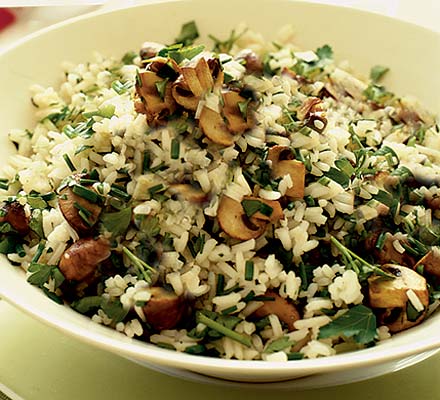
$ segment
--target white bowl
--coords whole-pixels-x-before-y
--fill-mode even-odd
[[[3,134],[0,138],[0,153],[4,160],[14,150],[7,140],[7,132],[12,127],[32,127],[32,115],[28,89],[31,84],[56,85],[61,72],[60,63],[65,60],[77,62],[90,60],[94,51],[107,55],[121,56],[128,50],[137,49],[143,41],[172,42],[182,23],[195,19],[204,38],[210,33],[224,38],[239,22],[246,21],[251,28],[262,33],[270,40],[277,28],[285,24],[293,24],[297,32],[297,44],[305,49],[317,47],[327,43],[334,48],[337,60],[348,59],[356,70],[367,74],[372,64],[388,65],[392,69],[385,83],[396,93],[416,95],[429,109],[440,113],[440,39],[438,34],[413,25],[377,15],[344,8],[280,0],[252,0],[212,2],[200,1],[161,2],[133,8],[94,14],[77,18],[42,31],[31,36],[0,56],[0,85],[3,95],[0,110],[0,126]],[[125,336],[111,329],[98,325],[67,307],[60,306],[50,300],[39,290],[27,283],[22,272],[2,258],[0,262],[0,295],[13,304],[42,321],[84,341],[147,365],[155,365],[164,370],[171,367],[235,381],[254,382],[280,381],[319,373],[324,375],[347,370],[347,378],[354,369],[376,366],[440,347],[440,314],[434,316],[416,327],[401,333],[373,348],[324,358],[284,362],[241,361],[210,358],[169,351]],[[340,372],[340,383],[344,381],[344,373]]]

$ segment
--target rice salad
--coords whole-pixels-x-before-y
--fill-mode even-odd
[[[2,197],[0,250],[12,264],[25,270],[28,282],[41,288],[50,298],[128,336],[177,351],[229,359],[282,361],[321,357],[369,347],[419,323],[433,313],[439,304],[440,252],[440,132],[434,116],[411,97],[399,97],[379,83],[389,69],[379,65],[372,68],[368,80],[351,72],[348,62],[335,63],[330,45],[305,51],[294,46],[292,28],[284,27],[272,43],[244,27],[239,27],[223,40],[210,36],[214,45],[195,44],[198,34],[195,22],[188,22],[172,45],[144,42],[140,51],[128,51],[120,60],[97,54],[92,62],[76,65],[63,63],[63,80],[58,88],[31,87],[37,125],[31,130],[15,129],[8,133],[17,150],[1,168],[0,193]]]

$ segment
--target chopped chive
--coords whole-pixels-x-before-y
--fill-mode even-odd
[[[85,178],[81,178],[79,181],[80,184],[83,185],[93,185],[93,184],[98,182],[97,180]]]
[[[24,249],[22,244],[21,243],[17,243],[15,247],[15,249],[16,253],[20,256],[18,257],[25,257],[26,255],[26,251]]]
[[[157,193],[163,190],[164,188],[165,187],[161,184],[159,184],[154,186],[153,186],[148,189],[149,192],[151,196],[152,196]]]
[[[275,301],[275,298],[270,296],[265,296],[262,295],[258,296],[254,296],[252,300],[257,301]]]
[[[252,343],[250,337],[243,334],[238,333],[211,319],[199,312],[196,315],[196,321],[203,324],[216,331],[248,347],[252,347]]]
[[[1,180],[0,181],[0,189],[7,190],[8,190],[9,186],[9,184],[8,180],[3,179]]]
[[[385,243],[386,236],[386,232],[382,232],[379,236],[376,242],[375,246],[378,250],[382,250]]]
[[[57,196],[55,192],[50,192],[45,194],[44,194],[40,196],[43,200],[47,202],[48,201],[54,200]]]
[[[44,242],[40,242],[34,255],[31,261],[31,264],[37,263],[43,252],[45,247],[45,242],[43,241]]]
[[[76,168],[71,160],[68,155],[69,154],[63,154],[63,158],[69,168],[72,172],[75,172],[76,170]]]
[[[86,213],[82,210],[80,210],[79,209],[78,214],[81,218],[89,227],[93,226],[93,224],[89,219],[89,218]]]
[[[175,138],[173,138],[171,144],[171,159],[177,159],[179,158],[180,150],[180,142]]]
[[[74,202],[74,207],[80,211],[82,211],[85,216],[90,217],[92,214],[88,209],[82,206],[77,202]]]
[[[300,360],[304,358],[304,354],[299,352],[290,352],[292,353],[288,353],[287,356],[289,361],[294,360]]]
[[[234,305],[234,306],[229,307],[225,309],[220,313],[223,315],[227,315],[232,313],[237,310],[237,306]]]
[[[155,167],[151,168],[150,167],[150,171],[153,173],[157,173],[155,172],[161,171],[168,168],[165,164],[165,162],[163,162],[161,163]]]
[[[131,199],[131,195],[124,191],[124,189],[118,186],[114,185],[112,185],[109,193],[113,196],[116,197],[125,201],[129,201]]]
[[[216,291],[216,295],[219,295],[223,293],[225,282],[225,278],[223,274],[218,274],[217,281]]]
[[[247,281],[251,281],[253,280],[254,270],[254,265],[253,261],[248,260],[245,264],[245,280]]]
[[[146,151],[144,154],[142,166],[142,172],[144,173],[148,171],[150,167],[151,159],[150,153]]]
[[[270,217],[272,215],[273,209],[273,208],[266,204],[262,202],[259,211],[264,215]]]
[[[72,189],[73,193],[93,203],[97,203],[99,199],[99,197],[97,193],[92,190],[86,188],[86,187],[76,184],[75,184]]]
[[[423,276],[424,274],[424,265],[422,264],[418,265],[416,268],[416,272],[421,275]]]

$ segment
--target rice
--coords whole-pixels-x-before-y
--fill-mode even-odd
[[[291,28],[282,28],[276,46],[251,31],[239,26],[237,38],[229,50],[218,42],[215,53],[196,46],[171,49],[155,43],[161,53],[146,60],[133,53],[127,53],[122,60],[95,55],[95,60],[80,65],[63,63],[64,79],[57,88],[34,85],[31,90],[37,124],[32,130],[12,129],[8,137],[18,148],[1,170],[0,189],[3,202],[0,249],[13,264],[22,266],[30,283],[42,288],[46,295],[121,333],[177,351],[236,359],[281,362],[294,359],[330,356],[342,351],[368,347],[418,323],[438,308],[439,302],[429,298],[427,284],[436,285],[438,257],[436,250],[440,167],[439,129],[433,116],[412,98],[398,97],[375,82],[359,79],[333,60],[333,50],[327,45],[314,50],[299,49],[293,44]],[[394,309],[402,313],[397,321],[387,321]],[[340,318],[352,323],[348,329],[341,328]]]

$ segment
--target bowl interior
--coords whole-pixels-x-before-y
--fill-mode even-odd
[[[217,3],[196,1],[158,2],[138,7],[90,15],[57,25],[34,35],[0,56],[0,83],[3,90],[4,101],[0,110],[0,155],[4,158],[14,150],[7,138],[8,129],[32,127],[32,108],[28,89],[31,84],[57,85],[61,74],[60,63],[65,60],[77,63],[92,59],[94,52],[119,57],[129,50],[137,50],[144,41],[172,42],[185,22],[195,19],[204,41],[209,33],[225,39],[234,27],[244,21],[252,29],[271,39],[278,28],[289,23],[295,28],[297,45],[305,49],[314,49],[325,44],[332,45],[337,60],[348,60],[355,70],[367,76],[371,66],[378,64],[389,66],[391,70],[385,81],[390,89],[401,94],[411,94],[421,99],[426,106],[435,112],[440,113],[440,75],[433,73],[440,70],[440,36],[428,30],[389,18],[350,9],[283,0],[243,0],[239,2],[228,0]],[[179,367],[215,376],[244,381],[280,380],[316,373],[370,365],[398,358],[440,346],[440,338],[435,335],[440,329],[440,315],[435,316],[417,327],[402,333],[374,348],[332,357],[331,363],[328,359],[305,360],[286,363],[273,363],[221,360],[172,352],[128,338],[117,332],[95,324],[85,317],[67,308],[54,303],[41,292],[28,284],[19,269],[11,267],[3,257],[0,261],[0,295],[37,318],[83,340],[117,353],[154,363]]]

